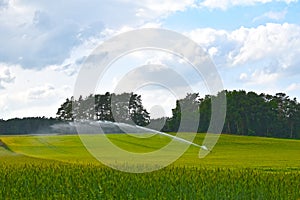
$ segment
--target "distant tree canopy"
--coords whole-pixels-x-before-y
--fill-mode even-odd
[[[150,124],[153,129],[157,123],[157,129],[165,132],[190,131],[194,131],[193,127],[196,123],[196,130],[199,132],[207,132],[211,118],[211,100],[218,96],[207,95],[201,99],[197,93],[189,94],[184,98],[176,101],[176,106],[172,111],[172,116],[158,119],[151,119],[150,123],[150,115],[143,106],[141,96],[134,93],[112,94],[108,92],[102,95],[98,94],[76,99],[72,97],[67,99],[58,109],[56,119],[51,118],[49,119],[42,117],[4,120],[0,120],[0,134],[24,134],[37,133],[42,131],[46,132],[51,125],[76,119],[83,120],[103,120],[115,122],[115,121],[145,126]],[[225,90],[227,101],[227,112],[225,122],[222,133],[227,133],[241,135],[246,135],[287,138],[300,138],[300,105],[297,101],[296,98],[292,99],[284,93],[277,93],[276,95],[258,94],[254,92],[238,91],[229,91]],[[185,116],[185,126],[180,126],[182,116]],[[161,130],[161,124],[163,124],[163,128]]]
[[[54,118],[36,117],[28,117],[26,118],[15,118],[7,120],[0,120],[0,134],[13,135],[26,134],[30,134],[47,133],[52,125],[62,122],[59,120]]]
[[[285,93],[278,93],[274,96],[263,93],[259,95],[254,92],[246,92],[242,90],[238,91],[230,91],[224,90],[227,98],[227,110],[225,122],[222,133],[227,133],[241,135],[249,135],[286,138],[300,138],[300,105],[295,98],[291,99]],[[188,94],[185,98],[177,101],[175,109],[174,107],[172,117],[165,119],[155,119],[158,120],[165,120],[166,123],[162,130],[168,132],[176,132],[180,124],[180,115],[186,110],[180,110],[180,101],[191,102],[188,104],[198,103],[197,110],[188,111],[192,117],[194,112],[200,112],[200,117],[198,129],[198,132],[206,132],[210,123],[211,113],[211,99],[216,97],[208,95],[203,98],[199,98],[198,94]]]
[[[136,94],[131,93],[115,94],[111,94],[107,92],[103,95],[98,94],[94,95],[90,95],[84,98],[80,97],[76,100],[72,97],[64,102],[58,110],[56,114],[58,119],[63,120],[73,121],[74,119],[81,120],[102,120],[116,122],[114,121],[120,122],[139,125],[140,126],[145,126],[150,123],[150,116],[146,109],[143,107],[142,103],[141,96]]]

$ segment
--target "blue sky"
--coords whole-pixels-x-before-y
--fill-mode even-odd
[[[81,0],[67,1],[9,0],[0,0],[0,118],[6,119],[14,117],[37,116],[55,116],[56,110],[65,99],[73,95],[74,85],[83,61],[98,45],[118,34],[131,30],[147,27],[162,28],[176,31],[188,37],[199,44],[211,57],[216,66],[224,85],[224,89],[241,89],[272,94],[279,92],[285,92],[291,97],[300,97],[300,3],[296,0],[205,0],[201,1],[185,0],[147,0],[141,1],[119,0],[85,1]],[[126,72],[131,70],[133,65],[156,64],[175,66],[179,61],[175,58],[160,52],[136,52],[116,62],[104,80],[98,87],[100,92],[107,90],[114,91],[114,87]],[[156,87],[137,90],[145,96],[144,101],[148,109],[158,104],[161,109],[157,116],[164,113],[169,115],[176,97]],[[208,92],[202,81],[193,83],[193,89],[203,95]],[[192,77],[191,73],[184,71],[181,75],[188,79]],[[133,73],[136,79],[144,79],[143,74]],[[131,67],[124,68],[125,64]]]
[[[193,30],[193,29],[210,27],[211,28],[218,29],[233,30],[238,29],[242,26],[247,27],[256,27],[260,25],[264,25],[266,23],[282,23],[287,22],[295,24],[299,24],[300,11],[299,11],[300,7],[298,3],[287,4],[283,2],[273,2],[275,3],[263,4],[258,4],[254,6],[238,6],[230,7],[225,10],[219,9],[211,9],[195,7],[192,7],[180,12],[171,15],[163,20],[163,24],[168,28],[173,29],[180,31]]]

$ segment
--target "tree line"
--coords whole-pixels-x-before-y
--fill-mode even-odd
[[[172,116],[158,119],[150,119],[150,114],[144,107],[142,103],[142,98],[139,94],[130,93],[116,94],[110,93],[90,95],[86,97],[80,97],[76,100],[74,97],[68,98],[65,101],[58,109],[56,115],[58,117],[49,119],[44,117],[3,120],[0,120],[0,134],[25,134],[45,132],[54,124],[76,120],[99,120],[135,124],[141,126],[146,126],[166,132],[177,132],[180,127],[180,131],[192,131],[191,127],[196,124],[196,128],[197,132],[207,132],[211,118],[211,103],[213,98],[218,98],[218,95],[225,93],[227,101],[227,111],[222,133],[226,133],[240,135],[246,135],[287,138],[300,138],[300,105],[295,97],[292,99],[284,93],[278,93],[274,95],[264,94],[258,94],[254,92],[247,92],[242,90],[238,90],[229,91],[225,90],[216,95],[207,95],[202,98],[197,93],[187,94],[185,98],[180,99],[176,101],[176,105],[172,112]],[[185,127],[180,126],[182,116],[185,116]]]
[[[37,117],[28,117],[24,118],[16,118],[5,120],[0,120],[0,136],[1,134],[8,135],[14,135],[33,134],[38,134],[49,133],[51,130],[51,126],[58,123],[61,123],[61,121],[55,118]]]
[[[106,121],[119,122],[139,125],[140,126],[147,126],[150,122],[150,113],[143,107],[142,102],[141,95],[136,94],[132,93],[128,93],[116,94],[107,92],[103,95],[99,94],[93,95],[92,94],[84,98],[81,96],[77,99],[73,99],[75,97],[67,98],[65,102],[61,105],[56,114],[57,115],[57,119],[66,121],[81,120],[99,120]]]
[[[191,127],[194,123],[198,123],[198,127],[197,132],[206,132],[209,126],[211,118],[211,106],[212,98],[217,98],[221,93],[225,93],[227,102],[227,109],[225,121],[222,133],[227,133],[241,135],[247,135],[273,137],[292,138],[300,138],[300,105],[295,97],[292,99],[284,93],[279,93],[272,95],[262,93],[258,94],[254,92],[247,92],[243,90],[235,90],[231,91],[225,90],[215,96],[211,95],[207,95],[202,99],[198,93],[187,94],[185,98],[176,101],[176,106],[172,111],[172,116],[159,119],[150,119],[149,114],[142,104],[141,96],[133,93],[126,93],[118,95],[107,93],[103,95],[91,95],[83,99],[81,96],[77,101],[73,98],[69,99],[59,108],[57,113],[58,119],[69,120],[73,120],[76,115],[76,118],[125,122],[125,123],[132,122],[143,127],[149,124],[161,124],[158,122],[163,122],[164,126],[158,128],[165,132],[177,132],[179,127],[181,131],[191,131]],[[180,127],[181,117],[185,115],[185,127]],[[92,111],[88,109],[93,107]],[[152,129],[156,127],[152,125]],[[115,113],[114,117],[112,113]]]
[[[300,104],[298,103],[296,98],[291,99],[290,97],[283,93],[278,93],[275,95],[263,94],[258,94],[254,92],[247,92],[242,90],[238,91],[237,90],[229,91],[225,90],[226,97],[227,103],[227,109],[225,121],[223,128],[222,133],[226,133],[240,135],[288,138],[300,138]],[[220,93],[216,96],[208,95],[201,99],[198,94],[189,94],[183,99],[176,101],[176,106],[172,111],[172,118],[156,119],[157,120],[162,120],[166,121],[165,125],[162,130],[166,132],[176,132],[180,124],[180,117],[183,112],[188,112],[190,116],[200,116],[198,127],[198,132],[206,132],[209,126],[211,115],[211,102],[212,98],[216,98]],[[183,109],[179,108],[183,101],[185,106],[190,104],[193,108],[195,103],[198,105],[196,110],[191,111],[188,106]]]

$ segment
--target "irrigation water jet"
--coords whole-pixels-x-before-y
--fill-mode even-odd
[[[167,133],[144,127],[136,125],[132,125],[124,123],[105,121],[97,121],[81,120],[83,121],[71,122],[67,122],[63,123],[55,124],[51,126],[51,133],[54,134],[78,134],[78,129],[79,131],[80,129],[79,134],[103,134],[118,133],[122,134],[126,133],[135,134],[144,134],[149,133],[162,135],[173,139],[182,142],[189,144],[207,151],[211,151],[205,146],[202,146],[195,143],[179,137],[171,135]]]
[[[174,136],[163,132],[147,128],[143,127],[137,126],[138,127],[141,129],[145,130],[146,131],[151,131],[155,133],[169,137],[179,141],[184,142],[189,144],[200,148],[207,151],[209,150],[206,146],[202,146],[192,142],[179,137]]]

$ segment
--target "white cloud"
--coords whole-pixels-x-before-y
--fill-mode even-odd
[[[206,52],[212,57],[214,61],[217,65],[219,64],[226,65],[227,63],[228,52],[233,51],[237,48],[238,43],[236,40],[232,40],[230,37],[230,32],[223,30],[218,30],[210,28],[203,28],[199,29],[196,29],[189,32],[184,33],[201,46],[205,52]],[[238,36],[241,37],[241,35]]]
[[[283,2],[287,4],[298,2],[298,0],[205,0],[200,3],[199,4],[200,7],[203,7],[213,9],[219,9],[226,10],[231,7],[238,6],[252,6],[259,3],[262,4],[264,4],[274,2]]]
[[[264,13],[264,14],[253,19],[253,22],[258,21],[264,19],[269,19],[278,21],[279,20],[283,20],[285,17],[287,13],[287,9],[284,9],[286,10],[275,12],[277,11],[271,11]]]
[[[173,12],[180,11],[184,11],[187,7],[191,7],[194,6],[194,0],[149,0],[146,0],[142,1],[136,1],[139,7],[136,11],[136,16],[150,18],[162,16],[164,17]]]
[[[181,11],[193,5],[193,0],[175,1],[168,0],[160,1],[149,1],[105,0],[100,1],[94,0],[87,2],[82,0],[68,1],[62,4],[54,3],[50,1],[39,1],[35,0],[31,1],[18,1],[10,0],[0,12],[0,41],[1,45],[0,54],[0,62],[19,64],[26,68],[42,68],[48,65],[54,65],[61,64],[66,58],[70,56],[70,51],[75,47],[80,45],[91,38],[99,38],[99,34],[106,29],[120,29],[120,27],[139,27],[144,25],[149,27],[153,27],[159,23],[158,19],[173,12]]]
[[[219,70],[221,70],[220,74],[223,80],[226,89],[245,89],[274,94],[281,91],[289,92],[290,95],[300,97],[296,91],[299,86],[290,84],[299,80],[300,72],[299,66],[300,62],[300,26],[295,24],[283,23],[285,24],[269,23],[258,27],[248,28],[242,27],[232,31],[219,30],[209,28],[197,29],[185,34],[195,41],[205,49],[209,54],[211,48],[215,47],[219,51],[212,57]]]
[[[6,9],[8,5],[8,0],[0,0],[0,11],[2,9]]]
[[[264,70],[257,69],[249,75],[245,73],[242,73],[240,76],[240,80],[247,84],[251,85],[255,85],[270,84],[274,83],[280,78],[280,74],[278,73],[271,73]]]
[[[196,42],[200,44],[201,46],[205,48],[210,46],[210,45],[223,42],[224,40],[228,40],[228,32],[224,30],[218,30],[211,28],[205,28],[201,29],[197,29],[193,30],[186,34],[190,37]]]
[[[6,85],[5,89],[0,90],[0,118],[6,119],[18,116],[18,117],[33,116],[39,116],[43,115],[48,116],[54,116],[57,109],[64,100],[68,97],[72,96],[72,89],[74,84],[75,78],[74,76],[69,76],[61,71],[56,71],[49,67],[39,70],[25,69],[20,66],[14,65],[16,66],[9,66],[9,70],[10,70],[12,74],[15,74],[15,79],[13,83]]]
[[[5,89],[4,84],[8,84],[13,82],[15,78],[14,74],[13,76],[9,68],[3,64],[0,63],[0,89]]]
[[[165,88],[167,88],[175,92],[179,95],[183,95],[187,92],[190,85],[184,78],[183,76],[171,68],[163,65],[149,64],[142,67],[137,68],[131,71],[124,76],[122,78],[118,83],[117,87],[117,91],[124,92],[128,92],[133,91],[138,88],[145,84],[148,85],[158,84]]]
[[[214,47],[210,47],[212,48],[209,48],[208,52],[211,57],[213,57],[218,54],[218,48]]]
[[[237,30],[234,34],[238,35],[241,31],[243,35],[243,33],[247,32],[247,36],[241,44],[237,55],[231,57],[233,65],[243,64],[247,62],[255,61],[267,58],[274,59],[281,63],[283,67],[292,65],[294,61],[293,59],[299,59],[300,49],[300,28],[298,25],[288,24],[275,24],[269,23],[264,26],[260,26],[256,28]]]
[[[300,83],[293,83],[289,85],[286,90],[289,92],[294,91],[299,91],[300,89]]]
[[[47,84],[45,85],[39,86],[32,88],[31,87],[28,91],[28,99],[33,100],[41,100],[47,98],[53,97],[54,94],[55,96],[55,90],[54,86],[50,85],[51,84]]]
[[[228,58],[231,54],[235,54],[245,37],[247,37],[246,34],[236,34],[236,38],[234,35],[234,32],[230,32],[223,30],[218,30],[210,28],[203,28],[199,29],[196,29],[189,32],[186,32],[185,34],[200,45],[203,49],[205,51],[213,58],[215,63],[218,65],[218,64],[227,65],[228,63]]]
[[[247,80],[248,78],[248,77],[247,73],[241,73],[239,79],[243,81],[243,80]]]
[[[140,88],[136,93],[141,95],[143,104],[147,110],[148,112],[154,109],[156,109],[157,110],[151,113],[151,118],[157,118],[165,116],[172,116],[172,109],[176,107],[176,101],[178,97],[174,95],[171,91],[166,89],[167,88],[160,87],[158,86],[154,88],[153,87],[150,89],[146,87]]]
[[[261,64],[264,68],[267,62],[267,65],[272,64],[272,68],[277,67],[284,69],[292,69],[296,64],[300,62],[300,26],[298,25],[285,23],[283,24],[267,23],[267,24],[252,28],[248,28],[242,27],[236,30],[232,31],[219,30],[208,28],[200,29],[196,29],[186,34],[209,52],[211,48],[217,48],[217,54],[214,54],[214,58],[217,64],[221,64],[223,66],[236,66],[248,64]],[[256,63],[261,62],[263,63]]]

